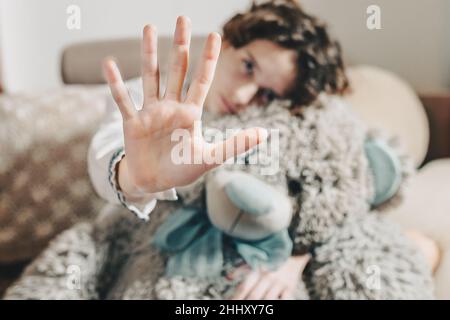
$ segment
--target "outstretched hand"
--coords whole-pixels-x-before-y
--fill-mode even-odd
[[[205,100],[213,78],[221,47],[221,36],[216,33],[209,34],[196,72],[185,99],[182,99],[182,89],[188,67],[191,32],[191,23],[187,17],[178,17],[171,53],[168,78],[165,92],[161,96],[157,50],[157,32],[154,26],[148,25],[143,29],[142,52],[142,73],[144,102],[142,108],[137,109],[131,99],[124,84],[119,70],[114,60],[110,58],[105,59],[103,67],[112,95],[122,115],[125,147],[125,156],[119,164],[119,185],[127,196],[136,197],[191,183],[207,171],[221,164],[229,158],[239,155],[263,141],[267,135],[264,129],[254,128],[241,131],[223,142],[209,143],[204,140],[200,130],[194,124],[200,121]],[[176,144],[171,140],[172,133],[177,129],[189,130],[190,136],[187,144],[190,150],[217,159],[217,154],[222,161],[180,164],[173,160],[172,150]]]

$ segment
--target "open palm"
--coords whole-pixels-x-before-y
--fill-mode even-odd
[[[189,48],[191,28],[189,18],[179,17],[177,21],[165,94],[160,97],[159,78],[159,71],[157,55],[157,36],[155,27],[149,25],[144,28],[142,46],[142,73],[144,100],[142,108],[138,110],[130,98],[114,59],[107,58],[104,63],[104,72],[113,96],[122,115],[125,147],[125,156],[121,161],[119,168],[119,184],[126,194],[134,195],[157,192],[191,183],[207,171],[219,165],[229,158],[244,152],[261,142],[266,135],[264,129],[254,128],[242,131],[222,142],[212,144],[205,141],[198,127],[201,120],[203,105],[213,78],[220,50],[221,36],[214,32],[208,36],[201,59],[185,99],[182,99],[182,89],[188,67]],[[174,160],[172,151],[177,142],[172,140],[172,133],[178,129],[183,129],[190,133],[190,138],[184,142],[192,154],[198,152],[214,157],[220,155],[220,161],[211,162],[179,163]]]

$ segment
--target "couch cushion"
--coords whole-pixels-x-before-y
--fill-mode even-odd
[[[419,172],[411,181],[410,187],[406,194],[405,200],[401,206],[389,212],[389,216],[406,228],[412,228],[420,231],[437,241],[442,253],[442,258],[439,267],[436,272],[435,277],[436,293],[438,298],[443,299],[450,299],[450,159],[435,160],[422,168]]]
[[[407,153],[412,156],[416,166],[420,166],[426,155],[429,142],[429,131],[428,120],[422,104],[416,94],[408,84],[396,75],[388,71],[372,66],[353,66],[348,69],[349,80],[353,91],[345,98],[364,122],[372,128],[377,128],[393,136],[398,137],[401,143],[406,149]]]
[[[128,80],[141,76],[141,38],[126,38],[124,39],[118,39],[84,42],[73,44],[63,50],[61,62],[61,71],[63,82],[67,84],[100,84],[105,82],[101,67],[101,63],[104,58],[108,56],[114,56],[119,65],[123,79]],[[160,69],[162,75],[166,74],[170,57],[169,53],[172,45],[172,37],[163,36],[158,39],[158,61]],[[192,70],[201,55],[206,38],[205,36],[198,35],[191,38],[190,49],[190,66],[189,70]]]

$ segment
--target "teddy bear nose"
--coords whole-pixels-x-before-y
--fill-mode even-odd
[[[237,207],[247,213],[257,216],[267,215],[273,210],[275,203],[274,204],[275,199],[273,191],[268,185],[250,175],[240,176],[230,180],[224,187],[226,193],[231,202]]]

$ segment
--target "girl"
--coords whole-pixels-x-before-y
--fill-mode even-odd
[[[235,15],[224,25],[222,37],[216,33],[209,34],[203,53],[185,98],[181,96],[187,71],[191,24],[187,17],[178,17],[176,27],[167,82],[164,92],[160,91],[157,55],[157,41],[156,28],[150,24],[143,30],[142,74],[143,90],[142,97],[135,93],[133,98],[143,100],[142,106],[138,111],[123,83],[118,67],[111,58],[104,61],[104,72],[119,112],[112,113],[93,139],[89,154],[89,171],[96,191],[109,202],[121,203],[141,218],[147,219],[157,200],[175,200],[177,196],[174,188],[192,183],[203,174],[220,164],[175,164],[171,159],[171,151],[174,144],[171,140],[171,133],[178,128],[189,129],[194,137],[190,142],[191,149],[213,154],[225,148],[233,150],[227,157],[233,157],[262,142],[266,136],[264,128],[254,128],[246,130],[220,144],[207,144],[194,129],[194,121],[200,121],[203,109],[208,113],[215,115],[237,113],[253,104],[265,105],[274,99],[287,99],[291,101],[293,112],[312,103],[323,92],[332,95],[341,95],[348,87],[339,43],[331,39],[325,26],[316,18],[308,14],[294,1],[284,0],[253,4],[247,12]],[[236,292],[236,299],[290,298],[297,282],[292,280],[292,275],[300,276],[309,258],[305,255],[292,257],[276,271],[251,271]],[[409,234],[423,250],[434,267],[438,258],[435,243],[416,232]],[[235,143],[240,139],[246,140],[247,144]]]

